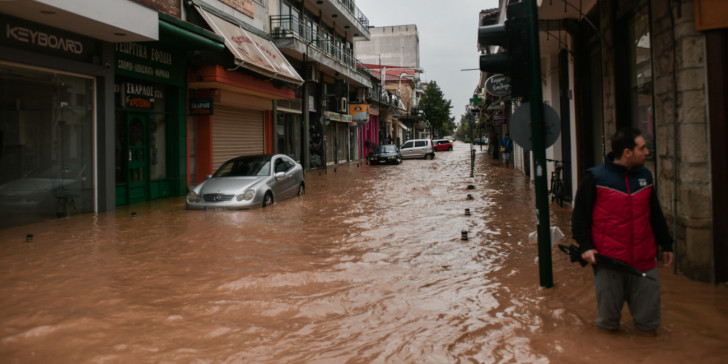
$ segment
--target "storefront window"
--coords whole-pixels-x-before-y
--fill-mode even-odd
[[[301,124],[301,115],[298,114],[279,112],[276,128],[277,148],[277,153],[285,154],[297,161],[301,161]]]
[[[359,135],[361,128],[351,127],[349,130],[349,143],[350,149],[349,151],[351,160],[356,160],[360,159],[359,156]]]
[[[349,128],[347,123],[338,122],[336,125],[337,130],[336,131],[337,142],[336,149],[336,158],[338,163],[342,163],[348,161],[348,142],[349,134],[348,130]]]
[[[78,75],[58,73],[51,70],[25,68],[12,64],[0,63],[0,171],[0,228],[85,212],[94,212],[93,162],[95,99],[95,79]]]

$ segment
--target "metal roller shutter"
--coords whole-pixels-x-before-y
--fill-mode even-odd
[[[264,153],[264,112],[239,109],[215,105],[215,112],[212,123],[213,153],[213,169],[215,170],[226,161],[231,158],[243,155],[251,155]]]

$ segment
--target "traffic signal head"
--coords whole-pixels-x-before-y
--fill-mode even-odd
[[[528,43],[527,34],[527,25],[525,17],[525,3],[521,2],[507,5],[507,20],[503,24],[480,26],[478,30],[478,42],[482,47],[501,46],[506,51],[493,54],[480,54],[480,71],[490,73],[507,73],[511,81],[511,95],[527,99],[529,95],[528,78],[528,56],[527,47]]]

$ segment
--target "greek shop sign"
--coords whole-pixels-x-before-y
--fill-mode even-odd
[[[164,94],[163,90],[155,87],[154,85],[134,82],[126,82],[116,86],[117,90],[120,94],[122,105],[124,108],[147,109],[153,109],[155,101],[164,99]]]
[[[184,85],[184,56],[172,50],[168,50],[158,46],[152,46],[147,44],[128,42],[129,43],[115,43],[116,73],[120,75],[142,79],[154,82],[158,82],[180,86]]]
[[[93,61],[94,59],[99,60],[98,49],[98,41],[92,40],[83,36],[23,20],[5,16],[0,16],[0,28],[2,32],[2,36],[0,36],[0,44],[11,46],[28,50],[52,54],[85,62]]]
[[[486,92],[494,96],[505,96],[511,94],[511,89],[510,80],[502,74],[497,74],[487,79],[485,84]]]
[[[213,115],[214,105],[213,99],[208,98],[204,99],[189,99],[189,113],[193,115]]]

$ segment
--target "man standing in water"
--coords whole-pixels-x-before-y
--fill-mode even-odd
[[[612,153],[608,155],[603,165],[589,169],[583,177],[576,194],[572,219],[573,238],[578,242],[582,258],[593,265],[598,315],[595,325],[610,332],[619,330],[622,306],[627,302],[638,333],[648,336],[654,336],[660,324],[660,307],[659,280],[656,266],[657,246],[661,246],[663,263],[668,266],[673,262],[672,240],[653,186],[653,178],[651,172],[643,166],[649,151],[639,129],[628,128],[619,130],[611,140]],[[622,261],[647,274],[650,279],[596,265],[595,253]]]

